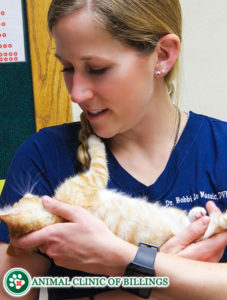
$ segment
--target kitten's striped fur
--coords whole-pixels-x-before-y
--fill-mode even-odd
[[[160,206],[158,203],[148,203],[146,199],[136,198],[132,198],[127,195],[111,190],[106,189],[108,178],[108,173],[105,149],[104,145],[97,136],[91,135],[88,140],[91,163],[89,170],[86,172],[67,179],[58,187],[55,193],[55,198],[68,204],[80,206],[88,210],[94,215],[103,220],[114,233],[123,239],[131,243],[136,244],[143,242],[154,244],[160,246],[170,238],[188,225],[197,218],[206,213],[204,209],[199,207],[193,208],[187,217],[186,212],[177,208]],[[55,223],[64,222],[62,218],[55,216],[43,209],[42,200],[38,197],[27,193],[20,201],[16,203],[10,208],[0,210],[0,218],[8,224],[11,238],[18,237],[41,228]],[[227,229],[227,214],[218,215],[217,213],[212,213],[209,228],[203,237],[206,238],[216,233]],[[7,252],[12,255],[17,253],[16,249],[10,244]],[[11,213],[14,208],[19,208],[20,214],[15,214]]]

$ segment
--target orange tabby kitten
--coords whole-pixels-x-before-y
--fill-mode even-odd
[[[132,198],[124,194],[111,190],[107,190],[106,187],[108,180],[108,172],[104,145],[97,136],[91,135],[88,140],[89,152],[91,159],[91,164],[88,171],[65,180],[57,189],[54,197],[59,200],[70,204],[80,206],[88,210],[94,215],[102,219],[115,234],[121,238],[131,243],[136,244],[140,242],[144,242],[160,246],[173,236],[202,215],[206,214],[205,208],[196,207],[191,210],[188,216],[185,211],[172,207],[167,207],[161,206],[157,203],[148,203],[145,198]],[[22,199],[11,207],[6,207],[0,210],[0,218],[8,224],[11,238],[19,237],[48,225],[65,221],[63,219],[50,213],[44,209],[41,198],[27,193]],[[227,229],[227,214],[220,214],[214,213],[210,215],[211,220],[209,226],[203,238],[207,238],[212,235]],[[8,253],[12,255],[16,254],[18,249],[15,249],[11,243],[8,248]],[[19,209],[19,213],[14,213],[14,209]]]

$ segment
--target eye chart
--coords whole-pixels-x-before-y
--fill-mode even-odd
[[[25,53],[24,36],[23,17],[22,8],[22,4],[21,0],[0,0],[0,63],[21,62],[25,62]]]

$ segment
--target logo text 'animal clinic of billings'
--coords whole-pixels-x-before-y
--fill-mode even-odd
[[[29,292],[31,288],[43,288],[41,287],[51,288],[72,287],[76,288],[81,287],[91,288],[98,287],[102,287],[119,288],[120,286],[125,287],[133,287],[140,288],[138,287],[151,288],[156,287],[161,288],[165,288],[169,286],[169,277],[106,277],[102,276],[94,277],[96,276],[88,277],[74,277],[71,279],[68,277],[35,277],[31,278],[30,274],[25,270],[21,268],[15,268],[8,271],[5,275],[3,281],[3,285],[6,292],[10,295],[16,297],[20,297],[25,295]]]

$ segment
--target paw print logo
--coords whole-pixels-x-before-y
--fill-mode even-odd
[[[9,270],[5,275],[3,281],[4,288],[8,294],[18,297],[22,296],[26,294],[30,291],[31,285],[31,277],[29,273],[25,270],[21,268],[16,268]]]
[[[25,283],[25,280],[22,280],[22,275],[20,272],[18,275],[14,274],[13,273],[12,277],[9,278],[10,284],[9,282],[9,286],[17,289],[21,289]]]

